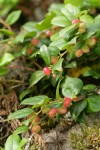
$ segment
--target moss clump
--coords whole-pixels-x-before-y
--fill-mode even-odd
[[[82,125],[81,128],[81,132],[80,134],[75,132],[73,133],[71,133],[71,139],[72,147],[77,150],[100,150],[100,125],[94,125],[90,127],[86,126],[87,125]]]

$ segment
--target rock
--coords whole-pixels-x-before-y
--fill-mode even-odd
[[[80,124],[76,123],[77,124],[73,124],[73,126],[68,129],[67,127],[65,128],[63,129],[65,130],[58,130],[61,129],[60,125],[55,128],[55,130],[53,130],[48,133],[43,134],[42,137],[45,142],[47,149],[48,150],[77,150],[72,147],[71,137],[71,133],[75,133],[81,135],[82,135],[82,131],[81,129],[83,125],[84,127],[84,124]],[[100,113],[94,113],[90,115],[89,114],[89,118],[87,115],[88,120],[86,126],[87,124],[87,130],[89,129],[88,127],[92,127],[98,122],[100,125]]]

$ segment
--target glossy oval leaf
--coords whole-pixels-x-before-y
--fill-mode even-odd
[[[11,119],[19,118],[19,119],[27,116],[31,114],[32,114],[33,110],[34,109],[28,108],[23,108],[23,109],[16,111],[13,113],[12,113],[8,116],[8,120],[13,120]]]
[[[99,42],[95,48],[95,51],[96,55],[100,56],[100,44]]]
[[[24,39],[26,35],[26,33],[20,32],[16,37],[14,41],[15,44],[22,43],[24,42]]]
[[[31,93],[32,93],[32,89],[29,89],[25,90],[21,93],[19,97],[20,99],[20,101],[27,95]]]
[[[9,53],[5,53],[0,59],[0,66],[4,66],[10,63],[14,58],[14,56],[13,55]]]
[[[57,47],[53,46],[49,46],[48,49],[51,55],[58,55],[60,51]]]
[[[82,15],[80,18],[81,21],[85,23],[87,27],[91,24],[92,24],[94,20],[90,15],[84,14],[86,15]]]
[[[87,27],[87,32],[84,34],[83,39],[85,40],[89,38],[97,32],[99,32],[100,28],[100,18],[98,18],[99,20],[97,22],[97,20],[92,24]]]
[[[22,139],[17,150],[23,150],[23,146],[28,142],[28,139],[22,138]]]
[[[51,63],[50,58],[50,53],[47,46],[46,45],[42,45],[40,48],[40,54],[44,61],[47,65],[50,65],[50,61]]]
[[[58,16],[54,18],[53,18],[51,22],[54,26],[55,25],[62,27],[66,27],[70,25],[70,24],[69,20],[66,20],[68,19],[63,16]]]
[[[70,4],[69,3],[76,6],[82,6],[83,0],[64,0],[65,5],[66,4]]]
[[[75,25],[72,25],[61,30],[60,31],[59,33],[60,37],[64,37],[66,35],[64,34],[69,34],[69,32],[75,32],[73,31],[77,28],[74,27],[77,25],[73,24]]]
[[[45,19],[44,20],[39,22],[40,23],[37,23],[35,27],[40,30],[44,30],[50,28],[52,26],[51,23],[52,18],[54,18],[55,14],[56,13],[51,12],[47,14]]]
[[[19,146],[21,140],[19,136],[20,135],[13,134],[9,136],[5,144],[5,150],[17,150]]]
[[[66,77],[62,85],[62,92],[63,96],[70,97],[70,98],[74,97],[78,94],[79,94],[83,86],[83,84],[82,80],[78,78]]]
[[[7,69],[3,68],[0,67],[0,76],[1,76],[7,73],[9,71]]]
[[[62,71],[63,69],[62,68],[62,64],[64,59],[62,58],[60,59],[59,59],[57,63],[53,65],[52,70]]]
[[[56,74],[56,78],[51,78],[50,80],[51,84],[55,87],[57,84],[58,80],[62,78],[62,72],[59,72],[59,74]]]
[[[60,89],[59,91],[60,87],[60,83],[63,78],[64,77],[61,77],[58,82],[58,84],[56,88],[56,99],[60,99],[60,91],[59,93]]]
[[[63,102],[54,102],[54,103],[50,105],[50,109],[53,108],[58,108],[62,106]]]
[[[68,20],[71,21],[76,18],[78,17],[79,9],[76,7],[70,4],[66,5],[63,9],[62,7],[61,11]]]
[[[4,33],[2,34],[9,36],[16,34],[10,30],[6,29],[0,29],[0,33]]]
[[[75,61],[71,61],[73,62],[69,63],[64,67],[67,68],[77,68],[77,62]]]
[[[55,46],[61,50],[65,49],[65,47],[67,44],[67,42],[62,38],[60,38],[50,43],[50,46]]]
[[[28,127],[24,125],[19,127],[14,131],[14,134],[20,134],[28,131]]]
[[[10,25],[14,24],[19,18],[21,14],[21,10],[18,10],[11,12],[6,19],[6,23],[8,23]]]
[[[86,111],[89,113],[95,112],[99,112],[100,110],[100,95],[92,95],[88,97],[87,100],[87,104]]]
[[[27,31],[30,32],[37,31],[35,32],[39,31],[35,28],[36,22],[27,22],[21,27],[23,28]]]
[[[20,103],[23,105],[34,105],[33,108],[35,108],[43,105],[47,103],[50,99],[48,96],[44,95],[38,95],[40,96],[36,96],[28,98],[27,98]]]
[[[83,101],[79,101],[74,103],[73,104],[70,108],[70,110],[72,118],[76,121],[81,112],[85,109],[87,105],[87,101],[85,100],[81,100]]]
[[[50,36],[50,39],[52,42],[58,40],[60,38],[59,33],[60,32],[58,32],[54,33],[54,34]]]
[[[83,85],[83,90],[87,91],[88,92],[94,91],[95,90],[97,86],[93,84],[88,84],[84,86]]]
[[[39,70],[35,72],[31,75],[30,81],[29,79],[30,85],[31,86],[33,86],[35,84],[45,76],[45,75],[42,70]]]

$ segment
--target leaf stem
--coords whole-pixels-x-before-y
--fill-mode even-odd
[[[12,29],[0,16],[0,21],[8,30],[12,31]]]

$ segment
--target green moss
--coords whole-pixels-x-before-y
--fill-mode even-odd
[[[75,132],[73,133],[71,133],[71,139],[72,147],[76,149],[77,150],[100,150],[100,125],[94,125],[90,127],[83,125],[81,127],[81,132],[80,134]]]

